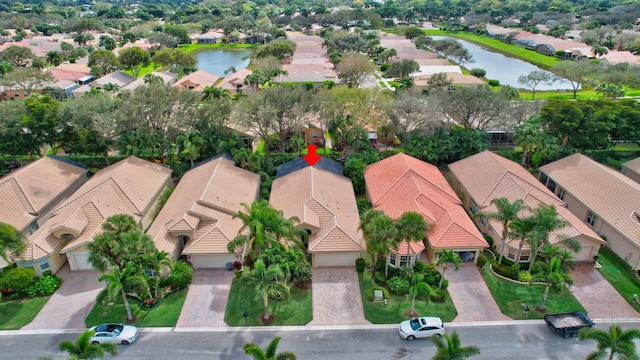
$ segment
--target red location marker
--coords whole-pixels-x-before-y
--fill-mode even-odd
[[[308,155],[302,156],[309,164],[312,167],[322,158],[316,154],[316,145],[308,145]]]

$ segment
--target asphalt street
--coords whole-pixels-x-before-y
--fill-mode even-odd
[[[378,360],[401,359],[431,359],[436,347],[428,340],[405,341],[399,338],[396,326],[370,327],[366,329],[332,329],[322,330],[298,328],[281,328],[221,329],[190,331],[176,331],[172,329],[161,329],[150,331],[142,331],[137,343],[127,346],[121,346],[117,356],[105,356],[105,359],[148,359],[153,360],[176,359],[204,360],[219,359],[251,359],[241,350],[245,343],[252,342],[264,348],[274,336],[282,336],[278,351],[293,351],[299,359],[355,359]],[[584,359],[588,353],[597,349],[594,342],[583,342],[573,338],[565,339],[556,335],[543,323],[537,321],[528,324],[506,325],[448,326],[447,333],[456,331],[460,334],[463,346],[473,345],[480,348],[482,354],[472,359],[536,359]],[[58,350],[58,344],[63,340],[76,340],[77,333],[12,335],[4,331],[0,335],[0,359],[36,359],[47,354],[55,359],[66,359],[66,355]],[[640,327],[636,324],[620,324],[625,328]],[[599,324],[598,328],[607,329],[608,324]]]

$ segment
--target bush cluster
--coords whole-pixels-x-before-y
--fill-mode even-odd
[[[409,281],[400,276],[394,276],[387,280],[386,284],[390,292],[397,295],[405,295],[409,293],[410,284]]]
[[[366,264],[366,260],[363,258],[357,258],[355,264],[357,273],[363,273],[365,269]]]
[[[310,264],[306,263],[301,263],[293,274],[293,278],[296,283],[298,287],[304,287],[311,280],[312,276],[312,269]]]
[[[282,291],[274,288],[269,288],[268,293],[268,297],[273,300],[278,301],[282,301],[286,299],[287,298],[286,294]]]
[[[49,272],[44,276],[40,278],[36,278],[34,269],[17,267],[15,268],[6,268],[0,276],[0,287],[4,293],[8,293],[12,299],[27,297],[46,296],[52,294],[60,287],[62,280]]]

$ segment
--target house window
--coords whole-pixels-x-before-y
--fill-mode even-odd
[[[558,190],[557,197],[562,200],[564,200],[565,193],[564,189],[560,188],[558,188]]]
[[[546,184],[548,179],[548,176],[546,174],[542,173],[541,172],[539,180],[542,184]]]
[[[453,91],[457,88],[456,87],[455,85],[448,85],[448,91]]]
[[[553,180],[549,179],[547,184],[547,188],[553,192],[555,192],[556,187],[556,183]]]
[[[395,267],[396,263],[396,255],[395,253],[391,253],[390,256],[389,264]]]
[[[531,251],[529,250],[522,250],[519,261],[522,262],[528,262],[530,259]]]
[[[41,272],[43,272],[49,270],[50,270],[50,265],[47,259],[42,261],[38,262],[38,264],[40,268]]]
[[[413,263],[413,264],[417,264],[418,261],[420,261],[420,255],[418,254],[419,255],[415,255],[415,259]]]
[[[594,213],[593,213],[589,211],[587,216],[586,221],[589,225],[593,227],[595,225],[597,218]]]
[[[507,258],[511,260],[515,260],[517,250],[509,247],[508,249]]]
[[[35,219],[34,221],[30,223],[29,228],[31,232],[32,233],[33,233],[38,230],[39,227],[37,222]]]
[[[486,228],[487,222],[486,218],[484,217],[482,217],[480,221],[481,221],[481,225]]]
[[[405,255],[401,255],[403,256],[400,256],[400,267],[404,267],[409,265],[409,260],[410,256]]]
[[[475,203],[472,201],[470,205],[470,211],[472,215],[475,215],[477,211],[477,207]]]

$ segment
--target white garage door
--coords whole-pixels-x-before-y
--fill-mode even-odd
[[[313,267],[320,267],[343,266],[351,266],[355,267],[355,263],[356,259],[360,257],[360,252],[337,252],[335,253],[319,253],[313,254]]]
[[[593,261],[593,256],[596,256],[593,254],[594,250],[594,246],[587,246],[583,245],[581,251],[575,256],[575,260],[578,261]]]
[[[194,268],[225,268],[227,262],[233,263],[236,259],[234,254],[219,254],[217,255],[191,255],[191,263]]]
[[[90,253],[77,253],[73,255],[75,261],[76,267],[75,271],[76,270],[93,270],[93,268],[89,262],[88,260],[89,254]]]

